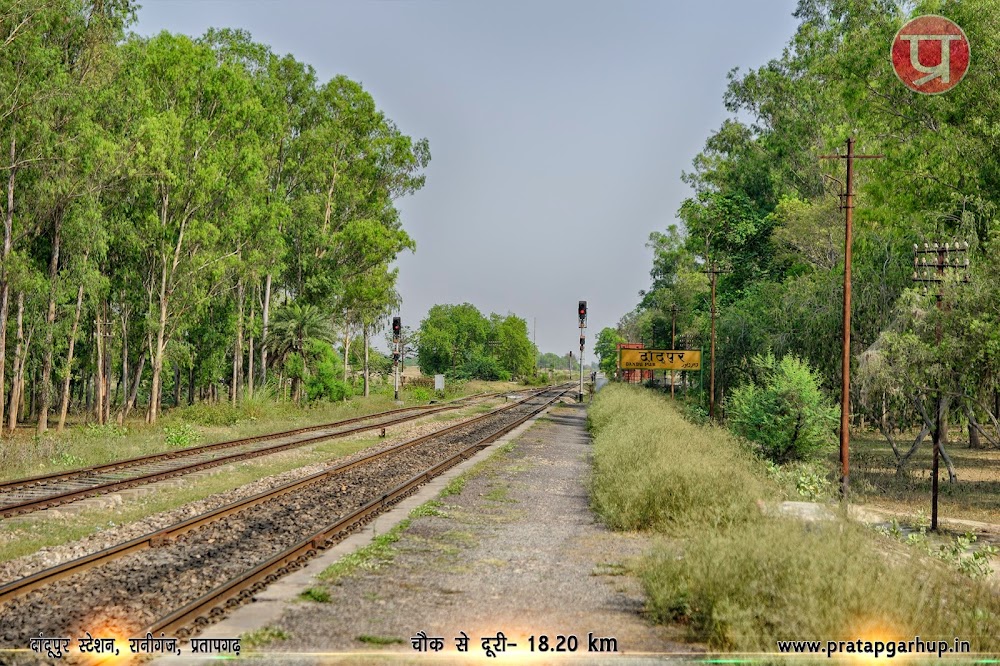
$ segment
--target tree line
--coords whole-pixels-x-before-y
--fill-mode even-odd
[[[843,160],[821,160],[819,155],[842,152],[849,136],[857,137],[858,152],[883,155],[883,159],[860,161],[855,170],[852,349],[852,423],[877,426],[886,436],[902,469],[927,435],[936,409],[969,428],[970,444],[1000,446],[1000,223],[1000,158],[997,110],[1000,92],[993,80],[1000,64],[1000,2],[905,2],[894,0],[800,0],[794,15],[800,24],[780,56],[755,70],[731,70],[723,103],[733,115],[711,134],[683,179],[694,191],[677,212],[681,224],[650,234],[648,245],[654,253],[650,287],[642,292],[637,306],[603,336],[609,349],[621,338],[668,346],[675,310],[679,348],[707,348],[710,320],[706,267],[714,262],[728,272],[718,276],[717,405],[738,387],[759,380],[757,358],[793,356],[813,368],[830,398],[838,394],[841,380],[841,311],[844,262]],[[911,17],[931,13],[946,16],[962,26],[972,46],[972,64],[964,79],[948,93],[930,96],[913,93],[898,80],[887,55],[896,32]],[[914,249],[967,246],[969,267],[950,271],[941,285],[914,282]],[[900,441],[900,433],[913,430],[916,438]],[[954,479],[954,468],[945,450],[945,460]]]
[[[416,351],[417,361],[423,374],[445,374],[456,379],[473,378],[487,380],[508,380],[533,374],[538,350],[530,340],[526,320],[512,314],[502,316],[494,313],[487,317],[472,304],[464,303],[457,305],[438,304],[430,308],[417,333]]]
[[[13,0],[0,6],[0,214],[4,226],[0,261],[0,422],[9,431],[20,421],[36,419],[38,433],[64,425],[70,409],[85,409],[100,423],[143,409],[154,423],[163,406],[198,399],[235,401],[274,379],[291,380],[295,398],[340,395],[352,339],[359,334],[364,348],[398,302],[394,257],[415,246],[403,227],[394,201],[421,188],[430,157],[428,143],[404,135],[359,83],[342,76],[320,82],[312,67],[288,55],[280,56],[242,31],[215,28],[197,39],[165,32],[146,38],[128,32],[137,8],[131,0]],[[334,340],[341,340],[344,359],[332,358]]]

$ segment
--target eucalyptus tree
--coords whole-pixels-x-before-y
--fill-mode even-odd
[[[237,255],[239,250],[223,243],[223,225],[246,224],[246,218],[235,219],[229,213],[244,184],[253,181],[261,165],[252,149],[252,131],[261,107],[244,69],[234,63],[220,62],[211,49],[186,37],[163,33],[148,40],[134,37],[126,44],[125,69],[136,85],[133,94],[141,99],[142,113],[136,169],[141,176],[134,181],[135,223],[147,253],[148,283],[154,286],[151,303],[154,338],[151,354],[152,372],[147,420],[155,423],[160,407],[160,384],[166,346],[184,314],[201,303],[219,295],[225,289],[223,262]]]
[[[340,308],[345,315],[345,331],[351,323],[362,331],[363,359],[363,395],[367,397],[370,392],[370,366],[369,359],[371,334],[375,331],[383,327],[388,319],[401,303],[401,298],[396,288],[398,269],[391,269],[386,265],[381,265],[353,278],[345,283],[343,292],[340,296]]]

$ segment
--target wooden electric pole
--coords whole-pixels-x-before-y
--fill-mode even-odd
[[[671,350],[676,350],[676,318],[678,310],[677,305],[673,304],[671,307],[672,320],[671,339]],[[675,390],[674,386],[675,382],[675,372],[672,368],[670,372],[671,384],[671,398],[675,399]]]
[[[842,385],[840,431],[841,487],[841,498],[847,500],[849,484],[849,472],[850,360],[851,290],[852,238],[853,185],[854,159],[876,159],[884,156],[878,155],[855,155],[854,150],[855,138],[849,137],[847,141],[847,155],[823,155],[819,159],[846,159],[846,185],[842,196],[845,213],[845,254],[843,314],[842,361]]]
[[[717,263],[712,261],[703,272],[710,275],[711,293],[711,306],[710,314],[711,318],[710,341],[710,380],[709,403],[709,417],[714,420],[715,392],[715,362],[716,328],[715,324],[717,315],[716,304],[716,293],[717,275],[725,273],[731,273],[730,269],[720,269]]]

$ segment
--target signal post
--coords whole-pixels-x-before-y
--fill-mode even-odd
[[[587,303],[584,299],[578,302],[578,311],[580,334],[579,343],[580,341],[580,360],[579,358],[580,373],[578,401],[582,403],[584,399],[583,382],[583,355],[585,343],[585,334],[587,314]]]
[[[401,355],[401,317],[395,316],[392,321],[393,357],[394,391],[394,400],[399,402],[399,389],[400,379],[399,370]]]

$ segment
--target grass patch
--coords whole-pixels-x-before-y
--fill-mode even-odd
[[[429,517],[447,517],[447,513],[440,509],[445,505],[441,500],[429,500],[412,510],[409,515],[410,518]]]
[[[657,548],[641,565],[641,576],[653,618],[661,622],[679,621],[688,625],[692,637],[717,649],[775,652],[777,640],[807,637],[851,640],[876,634],[880,639],[908,640],[917,635],[927,638],[958,637],[972,642],[974,651],[995,652],[999,643],[994,629],[1000,622],[1000,604],[992,591],[933,561],[875,538],[865,528],[836,521],[819,525],[779,519],[738,526],[723,532],[698,534],[678,546]]]
[[[517,501],[512,499],[509,496],[509,488],[506,486],[496,486],[484,495],[484,499],[494,502],[503,503],[513,503]]]
[[[299,598],[305,601],[310,601],[320,603],[328,603],[332,600],[329,591],[321,587],[312,587],[300,593]]]
[[[279,431],[322,424],[399,408],[392,399],[391,386],[386,394],[375,393],[367,398],[356,397],[347,401],[329,402],[324,401],[300,406],[286,400],[276,400],[271,391],[258,389],[252,398],[244,398],[235,406],[225,400],[214,404],[203,402],[166,410],[156,424],[146,424],[140,409],[121,426],[114,424],[102,426],[83,422],[84,414],[71,415],[66,430],[60,434],[53,430],[40,437],[34,437],[34,428],[21,426],[14,436],[0,440],[0,480],[12,479],[100,464],[198,444],[207,444]],[[447,400],[476,393],[506,391],[517,385],[510,382],[459,382],[448,387]],[[406,401],[408,407],[428,403],[414,399]]]
[[[673,537],[646,555],[636,567],[646,592],[648,608],[653,620],[686,625],[692,639],[705,642],[714,650],[775,653],[777,639],[853,640],[878,636],[880,640],[950,639],[957,637],[971,641],[973,651],[995,654],[1000,648],[1000,639],[993,628],[1000,625],[1000,598],[991,586],[959,574],[945,563],[856,524],[837,519],[816,523],[779,518],[765,518],[756,506],[757,499],[779,499],[782,493],[763,465],[722,429],[686,423],[668,400],[641,389],[613,384],[600,392],[593,402],[590,421],[594,436],[593,505],[614,528],[655,530]]]
[[[613,528],[670,530],[692,526],[718,528],[759,518],[755,500],[777,498],[780,492],[776,484],[768,481],[760,463],[723,429],[697,426],[687,421],[662,397],[645,390],[621,385],[611,385],[598,394],[587,413],[593,436],[594,470],[591,483],[592,503],[599,515]]]
[[[240,637],[241,649],[252,649],[259,648],[276,641],[283,641],[292,638],[290,634],[279,628],[273,627],[265,627],[243,633]]]
[[[345,556],[325,569],[318,577],[323,581],[336,582],[342,578],[359,570],[375,570],[392,562],[396,552],[392,545],[400,539],[402,534],[411,524],[410,520],[406,519],[384,534],[376,537],[370,544],[356,551]]]
[[[387,637],[374,635],[362,634],[355,639],[366,644],[382,646],[405,643],[404,639],[396,637]]]
[[[442,490],[440,494],[441,497],[445,497],[459,494],[463,491],[467,481],[467,477],[463,474],[451,480]]]

